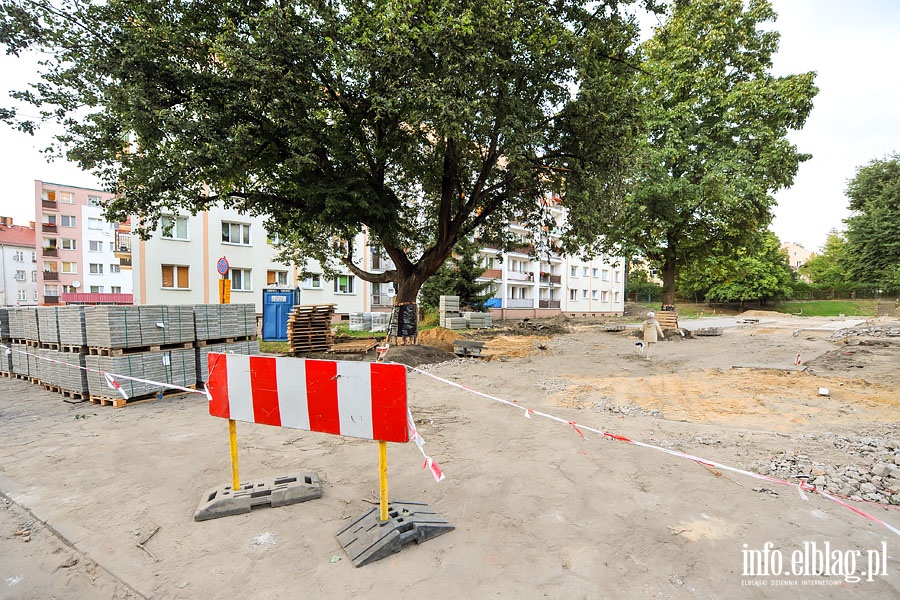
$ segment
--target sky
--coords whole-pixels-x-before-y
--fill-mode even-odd
[[[819,90],[813,110],[803,130],[791,133],[790,140],[813,158],[801,165],[793,187],[777,192],[772,229],[783,242],[797,242],[813,252],[821,249],[831,229],[843,230],[843,221],[849,214],[844,189],[859,167],[900,151],[900,7],[896,0],[773,0],[779,18],[773,27],[781,33],[780,49],[774,60],[773,71],[777,76],[816,70]],[[0,178],[6,191],[0,195],[0,216],[11,216],[20,225],[34,219],[34,180],[86,187],[100,187],[95,177],[62,160],[48,164],[39,150],[49,144],[51,139],[47,132],[33,138],[0,124]],[[0,107],[11,104],[6,94],[9,89],[24,89],[27,83],[36,79],[33,62],[0,55]]]

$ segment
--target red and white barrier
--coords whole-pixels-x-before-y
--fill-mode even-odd
[[[319,360],[211,353],[209,357],[209,415],[235,420],[390,442],[408,442],[406,368],[399,364]]]

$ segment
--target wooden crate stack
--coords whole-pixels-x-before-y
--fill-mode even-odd
[[[663,330],[671,330],[678,329],[678,316],[676,311],[657,311],[655,314],[655,318],[659,323]]]
[[[287,325],[289,346],[292,353],[299,354],[314,352],[326,352],[330,350],[333,344],[333,333],[331,329],[331,324],[335,309],[335,304],[325,305],[301,305],[295,306],[289,316]]]

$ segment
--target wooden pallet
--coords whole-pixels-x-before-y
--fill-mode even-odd
[[[240,342],[250,341],[254,341],[258,338],[255,334],[254,335],[246,336],[223,338],[202,340],[196,340],[194,343],[195,347],[202,348],[210,345]]]
[[[42,383],[41,379],[37,377],[32,377],[30,376],[26,378],[33,384],[37,385],[41,385]]]
[[[183,342],[174,344],[156,345],[121,348],[88,347],[88,352],[90,355],[103,356],[121,356],[146,352],[156,352],[168,350],[185,349],[192,349],[194,346],[194,342]]]
[[[332,348],[334,336],[330,328],[335,307],[334,303],[325,305],[299,305],[294,307],[288,318],[287,330],[289,346],[291,353],[326,352]]]
[[[379,340],[375,338],[366,338],[362,339],[355,339],[347,341],[341,341],[333,344],[330,351],[334,353],[364,353],[374,348],[379,342]]]
[[[159,392],[126,399],[120,396],[116,397],[103,396],[91,394],[88,397],[91,403],[103,405],[110,405],[117,408],[180,396],[188,393],[181,390],[173,390],[168,392]],[[195,385],[183,386],[192,389],[196,389]]]
[[[676,311],[659,311],[655,313],[655,318],[659,323],[663,330],[673,329],[678,329],[678,316]]]
[[[64,396],[64,401],[71,403],[77,403],[87,401],[89,398],[89,394],[82,392],[73,391],[71,390],[61,389],[60,393]]]
[[[61,388],[58,386],[53,385],[45,383],[42,383],[42,388],[46,391],[58,393],[61,392]]]
[[[59,348],[60,351],[72,353],[88,353],[88,347],[83,345],[77,345],[61,344]]]
[[[12,378],[16,375],[15,374],[9,371],[0,371],[0,377],[11,378]]]
[[[39,342],[39,348],[59,351],[60,347],[60,343],[48,342]]]

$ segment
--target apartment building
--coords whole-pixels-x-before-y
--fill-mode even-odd
[[[30,306],[37,305],[39,300],[38,288],[37,257],[35,246],[36,233],[33,221],[27,226],[14,225],[11,217],[0,217],[0,287],[0,306]]]
[[[562,313],[572,316],[622,315],[625,307],[625,261],[620,258],[602,256],[586,259],[562,254],[559,248],[559,233],[567,215],[562,201],[558,196],[541,201],[542,209],[556,223],[556,227],[536,237],[520,223],[510,223],[510,231],[523,242],[521,246],[505,253],[487,246],[480,251],[485,270],[479,281],[489,282],[493,297],[487,304],[496,318],[547,317]]]
[[[107,222],[103,217],[102,202],[111,198],[111,194],[102,191],[35,180],[35,214],[40,224],[33,247],[37,257],[37,290],[40,305],[54,305],[62,303],[117,303],[132,304],[132,279],[128,264],[121,261],[116,244],[117,232],[123,225]]]

